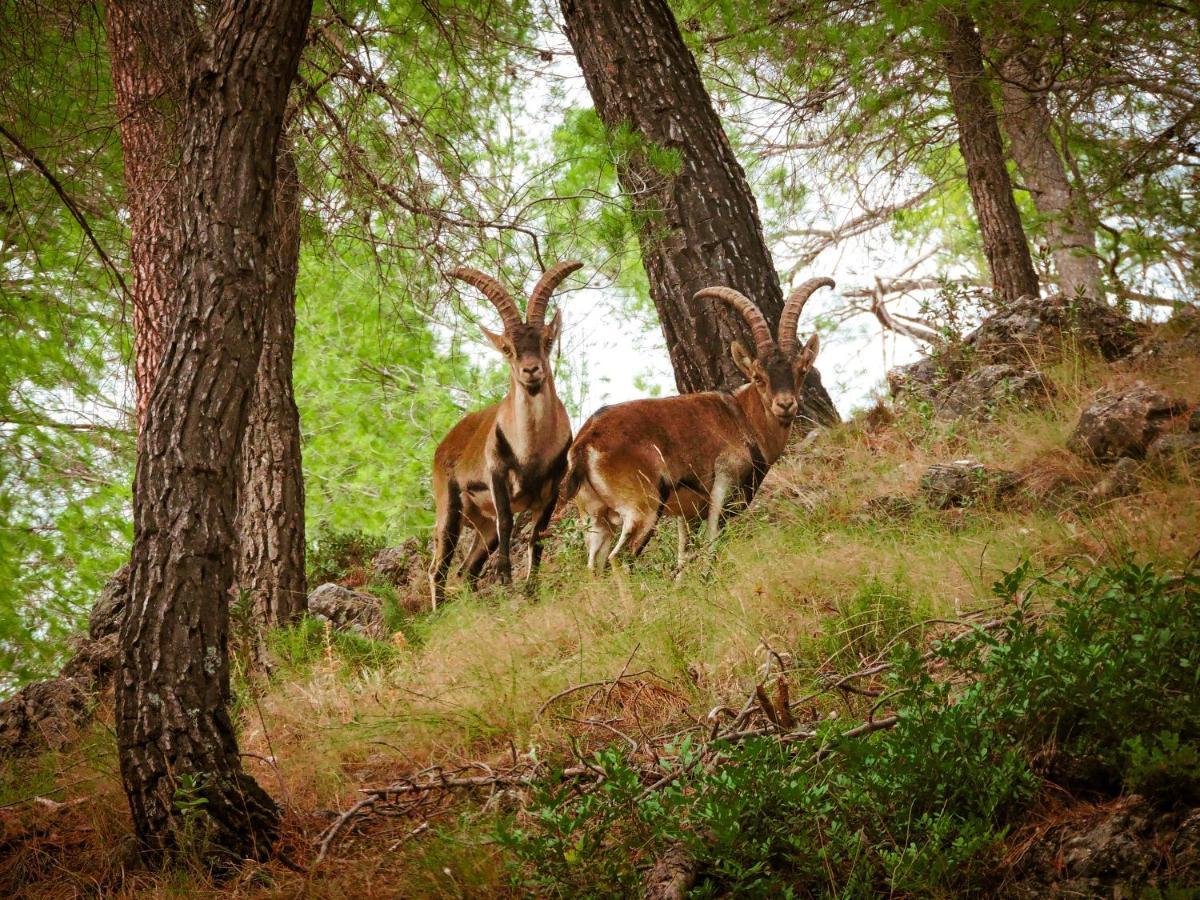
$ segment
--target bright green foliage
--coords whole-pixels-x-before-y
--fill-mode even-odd
[[[84,213],[98,241],[113,255],[121,249],[123,234],[115,212],[120,172],[119,154],[110,135],[89,120],[95,106],[111,103],[103,58],[104,36],[91,10],[79,9],[74,17],[51,17],[22,4],[8,4],[0,16],[0,120],[13,137],[0,136],[0,526],[0,696],[19,682],[51,673],[61,661],[64,639],[78,628],[103,583],[127,554],[130,536],[129,487],[132,480],[132,438],[124,411],[127,306],[85,233],[28,154],[34,154]]]
[[[726,746],[713,764],[702,765],[689,738],[671,749],[666,766],[680,777],[660,790],[650,792],[618,748],[600,753],[591,761],[607,775],[597,790],[581,793],[570,787],[543,788],[533,810],[531,828],[504,822],[498,835],[519,861],[513,877],[523,888],[557,896],[618,896],[637,890],[638,868],[678,841],[701,865],[695,896],[864,896],[890,890],[912,895],[949,895],[986,886],[1005,827],[1033,796],[1046,766],[1056,783],[1096,790],[1149,790],[1167,803],[1196,797],[1200,781],[1200,579],[1129,563],[1059,579],[1030,579],[1024,564],[996,585],[999,598],[1016,606],[1000,630],[975,630],[962,639],[935,643],[931,661],[914,645],[898,643],[884,687],[899,721],[894,728],[862,738],[839,738],[845,726],[825,721],[811,740],[787,746],[767,737]],[[1053,601],[1049,611],[1038,616],[1035,589]]]
[[[386,282],[401,285],[398,290],[387,289],[365,259],[358,263],[350,253],[340,258],[305,256],[298,284],[298,319],[295,382],[303,436],[307,518],[314,535],[326,531],[356,531],[401,537],[428,530],[434,513],[429,484],[433,450],[449,428],[467,411],[480,408],[502,397],[507,383],[477,371],[454,341],[446,353],[426,318],[409,300],[417,274],[400,271]]]

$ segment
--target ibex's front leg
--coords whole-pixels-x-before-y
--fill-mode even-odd
[[[497,535],[498,539],[495,571],[501,583],[506,585],[511,584],[511,539],[513,523],[507,471],[498,471],[491,474],[491,491],[496,514]]]

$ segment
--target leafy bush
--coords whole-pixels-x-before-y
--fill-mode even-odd
[[[995,585],[998,596],[1016,605],[1001,629],[977,629],[959,640],[935,642],[928,660],[917,646],[899,642],[884,686],[898,721],[894,728],[861,738],[843,739],[844,725],[826,721],[811,742],[786,745],[767,737],[724,746],[698,766],[699,748],[686,739],[668,752],[681,776],[661,790],[649,791],[622,750],[610,749],[593,758],[607,780],[589,793],[567,786],[540,789],[526,818],[503,822],[498,838],[514,854],[514,878],[522,888],[560,896],[616,896],[636,891],[640,870],[672,843],[682,843],[701,866],[695,896],[861,896],[889,890],[920,895],[950,895],[981,886],[991,874],[1006,827],[1036,793],[1043,769],[1085,773],[1088,788],[1138,789],[1162,798],[1194,796],[1200,783],[1200,609],[1200,580],[1191,575],[1170,576],[1129,563],[1055,580],[1030,577],[1024,564]],[[1051,602],[1041,615],[1032,598],[1036,590]]]

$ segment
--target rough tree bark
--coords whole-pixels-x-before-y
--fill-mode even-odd
[[[1013,49],[1000,64],[1003,124],[1014,162],[1040,216],[1045,219],[1046,235],[1057,273],[1061,292],[1070,297],[1084,295],[1095,300],[1102,296],[1101,268],[1096,248],[1094,224],[1096,217],[1085,194],[1077,190],[1069,179],[1062,157],[1052,137],[1054,124],[1044,96],[1028,88],[1041,80],[1040,66],[1034,51]]]
[[[180,110],[187,76],[186,63],[189,45],[199,37],[199,30],[186,5],[162,0],[148,0],[142,3],[110,3],[106,5],[108,37],[116,103],[120,117],[126,188],[126,205],[130,216],[136,404],[139,441],[156,375],[176,314],[177,233],[168,226],[176,220],[179,197]],[[290,156],[277,200],[270,242],[271,276],[265,324],[265,342],[244,446],[239,519],[238,584],[254,596],[258,623],[283,625],[296,619],[305,607],[303,488],[298,415],[290,376],[295,323],[294,290],[299,251],[298,186]]]
[[[106,3],[106,26],[113,90],[123,152],[127,210],[129,215],[136,419],[139,436],[142,430],[155,378],[175,316],[176,235],[168,226],[174,219],[177,200],[178,126],[179,104],[183,89],[181,65],[188,42],[195,37],[195,24],[185,5],[161,0],[147,0],[141,3]]]
[[[236,529],[238,544],[237,582],[239,589],[251,593],[257,622],[282,625],[297,621],[306,608],[304,502],[299,415],[294,396],[292,374],[295,325],[295,291],[299,253],[299,185],[295,162],[285,138],[281,139],[272,221],[262,347],[243,443]]]
[[[154,387],[139,448],[134,491],[134,544],[131,563],[131,605],[121,631],[122,658],[116,697],[120,766],[137,836],[148,855],[156,858],[177,845],[182,793],[203,804],[190,804],[206,826],[209,849],[237,858],[268,856],[278,829],[278,809],[268,795],[242,769],[229,710],[228,593],[234,580],[234,520],[240,447],[262,343],[269,233],[276,169],[276,149],[289,87],[294,77],[310,13],[309,2],[266,0],[255,4],[227,3],[209,11],[201,37],[189,46],[186,95],[180,126],[180,203],[168,226],[179,231],[178,312]]]
[[[748,330],[739,317],[724,315],[715,304],[692,301],[693,293],[714,283],[734,287],[755,301],[771,323],[777,323],[784,300],[750,188],[714,110],[695,61],[665,0],[561,0],[565,29],[581,67],[599,117],[609,130],[626,126],[649,144],[676,151],[680,165],[668,172],[653,166],[644,154],[633,154],[621,164],[618,175],[623,188],[632,197],[644,264],[680,392],[733,388],[745,381],[728,353],[731,340],[750,341]],[[823,422],[837,421],[837,414],[814,371],[805,400],[808,414]]]
[[[1011,302],[1025,295],[1038,297],[1039,286],[1028,243],[1013,195],[996,114],[984,76],[980,36],[971,17],[964,12],[942,7],[938,14],[942,45],[941,54],[949,84],[952,106],[957,123],[960,151],[966,166],[966,175],[996,295],[1003,302]]]

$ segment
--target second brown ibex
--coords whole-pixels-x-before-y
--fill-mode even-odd
[[[799,411],[805,379],[817,356],[819,344],[815,333],[801,348],[797,336],[797,324],[805,302],[818,287],[835,285],[828,277],[807,280],[788,297],[781,315],[776,341],[762,312],[750,299],[729,287],[710,287],[697,292],[694,299],[714,298],[735,308],[750,326],[756,346],[754,356],[736,340],[730,347],[735,363],[751,382],[729,394],[715,391],[621,403],[598,411],[584,425],[570,450],[566,497],[574,496],[587,519],[588,566],[594,572],[626,547],[635,558],[646,546],[661,515],[679,516],[680,562],[685,558],[688,519],[707,518],[707,538],[714,541],[732,500],[751,501],[768,469],[784,451],[792,423]]]

